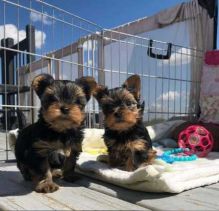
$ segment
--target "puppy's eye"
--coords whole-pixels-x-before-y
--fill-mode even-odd
[[[81,104],[80,100],[78,98],[75,103],[79,105]]]
[[[57,97],[53,95],[49,95],[49,100],[53,102],[55,101],[59,101],[58,97]]]
[[[78,99],[75,101],[75,105],[76,103],[80,108],[84,108],[86,103],[86,101],[85,103],[83,99]]]
[[[131,106],[132,104],[132,102],[128,102],[130,101],[126,102],[127,107],[128,106]]]
[[[110,103],[105,103],[107,104],[102,104],[101,106],[104,111],[113,112],[114,106],[114,105]]]
[[[138,104],[137,103],[128,101],[127,103],[126,101],[126,106],[133,108],[134,107]]]
[[[75,105],[76,103],[79,108],[83,108],[83,105],[81,104],[79,99],[77,99],[75,103]]]

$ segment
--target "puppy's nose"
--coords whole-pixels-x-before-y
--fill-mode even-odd
[[[123,119],[122,118],[122,113],[121,112],[118,112],[114,113],[115,117],[119,120]]]
[[[60,109],[63,114],[68,114],[69,112],[69,108],[68,108],[64,106],[63,105]]]

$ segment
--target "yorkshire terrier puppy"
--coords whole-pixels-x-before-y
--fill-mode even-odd
[[[81,151],[81,145],[83,137],[83,124],[85,117],[84,108],[92,93],[96,87],[96,83],[93,77],[82,77],[74,82],[66,80],[54,80],[52,76],[47,74],[40,74],[33,79],[32,86],[41,101],[41,107],[39,113],[39,118],[37,122],[19,131],[15,146],[15,154],[17,162],[17,165],[25,180],[29,180],[33,181],[36,191],[45,193],[54,192],[59,188],[57,184],[53,182],[53,177],[61,175],[57,175],[57,169],[62,168],[62,176],[65,181],[72,181],[75,179],[74,172],[76,161]]]
[[[95,96],[101,107],[105,118],[104,122],[105,126],[104,140],[106,145],[108,149],[108,159],[110,167],[118,167],[123,169],[127,171],[132,171],[142,166],[150,164],[154,159],[156,155],[156,151],[152,150],[152,143],[148,132],[143,123],[144,103],[140,103],[140,77],[137,75],[133,75],[127,79],[123,85],[119,88],[109,89],[100,85],[95,92]]]

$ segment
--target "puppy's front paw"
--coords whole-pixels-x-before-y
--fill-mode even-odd
[[[52,171],[52,177],[55,178],[62,178],[63,176],[62,170],[60,169],[56,169]]]
[[[36,186],[35,191],[41,193],[50,193],[54,192],[59,189],[59,186],[55,183],[51,181],[46,181],[42,183],[41,183]]]
[[[148,158],[147,159],[147,160],[143,162],[140,166],[141,167],[149,165],[152,165],[156,157],[156,153],[158,153],[154,150],[152,149],[149,149],[147,153]]]
[[[97,158],[97,162],[98,161],[106,163],[109,163],[109,156],[107,155],[101,154],[103,155],[99,155]]]
[[[149,150],[148,151],[148,164],[152,164],[156,157],[157,152],[155,150],[151,149]]]

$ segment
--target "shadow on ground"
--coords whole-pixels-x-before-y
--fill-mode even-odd
[[[75,181],[76,184],[89,188],[96,191],[101,192],[108,195],[133,203],[135,203],[139,202],[143,200],[149,200],[165,198],[172,197],[178,194],[164,193],[153,193],[137,191],[132,190],[114,185],[109,183],[103,182],[99,180],[90,178],[91,177],[83,176],[81,174],[81,179]]]
[[[143,200],[150,200],[162,198],[166,198],[174,196],[176,194],[164,193],[149,193],[131,190],[124,188],[98,180],[76,173],[76,180],[72,183],[66,182],[62,179],[58,179],[54,180],[56,183],[62,187],[75,187],[82,186],[104,194],[106,194],[135,204]],[[33,183],[25,181],[20,173],[15,166],[12,166],[11,170],[7,168],[4,172],[1,167],[0,174],[0,197],[9,196],[17,196],[29,194],[33,191]]]
[[[12,196],[25,195],[31,192],[33,188],[31,182],[28,182],[24,181],[19,171],[13,171],[6,170],[8,171],[0,170],[0,197],[8,196]]]

